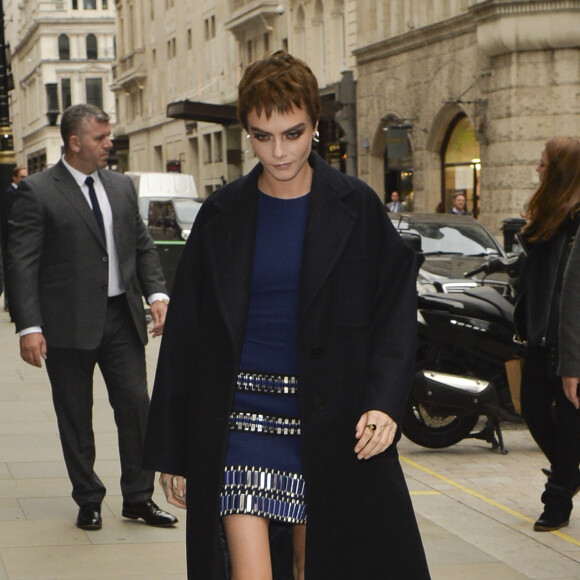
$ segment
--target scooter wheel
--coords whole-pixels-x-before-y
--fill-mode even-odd
[[[427,448],[437,449],[451,446],[457,443],[469,435],[477,423],[480,415],[454,415],[440,408],[435,411],[416,401],[411,400],[406,408],[402,426],[402,432],[408,439],[417,444]]]

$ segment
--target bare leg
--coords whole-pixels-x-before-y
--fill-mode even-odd
[[[255,516],[243,514],[236,514],[223,517],[223,523],[230,557],[231,569],[231,580],[272,580],[272,572],[269,539],[269,520]]]
[[[294,525],[293,530],[293,564],[294,580],[304,580],[305,568],[305,550],[306,528],[305,523],[300,525]]]

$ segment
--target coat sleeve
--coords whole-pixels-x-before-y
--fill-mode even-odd
[[[42,326],[43,322],[41,311],[38,280],[41,258],[43,250],[45,231],[42,205],[38,196],[30,185],[30,180],[24,180],[19,185],[18,194],[13,207],[9,221],[9,232],[10,242],[8,250],[7,270],[6,277],[10,294],[18,299],[11,300],[11,313],[14,317],[17,331],[34,326]]]
[[[417,333],[417,292],[416,287],[417,267],[415,254],[399,235],[381,207],[379,213],[380,228],[382,234],[375,266],[376,288],[372,306],[372,324],[370,358],[368,366],[368,378],[364,389],[363,412],[374,409],[384,411],[400,426],[411,388],[415,364]]]
[[[196,332],[201,304],[201,283],[202,279],[200,223],[204,220],[206,205],[199,212],[179,262],[174,282],[159,353],[146,433],[143,465],[147,469],[178,475],[186,476],[187,452],[187,425],[190,402],[189,392],[192,387],[192,353],[196,352]]]
[[[558,375],[565,377],[580,377],[580,272],[580,236],[576,236],[568,261],[564,276],[561,298],[559,328],[559,360]]]

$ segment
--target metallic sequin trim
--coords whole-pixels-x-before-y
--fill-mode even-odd
[[[298,393],[298,386],[297,377],[290,375],[276,375],[240,372],[237,378],[237,390],[241,391],[272,394],[286,394],[293,395]]]
[[[288,435],[292,436],[301,434],[300,420],[295,418],[285,418],[261,415],[263,414],[233,411],[230,416],[230,431],[236,431],[280,435]]]
[[[226,466],[224,473],[224,485],[221,493],[220,516],[243,513],[255,515],[278,521],[290,523],[306,523],[306,506],[304,498],[305,483],[301,475],[263,468],[240,466]]]

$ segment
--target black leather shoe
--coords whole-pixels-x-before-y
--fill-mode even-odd
[[[148,525],[160,527],[167,527],[175,525],[178,521],[176,517],[162,510],[151,500],[146,500],[146,501],[135,503],[131,503],[123,502],[122,516],[131,519],[137,519],[142,518]]]
[[[78,513],[76,525],[79,528],[85,530],[98,530],[102,528],[101,509],[101,504],[90,503],[81,506]]]

